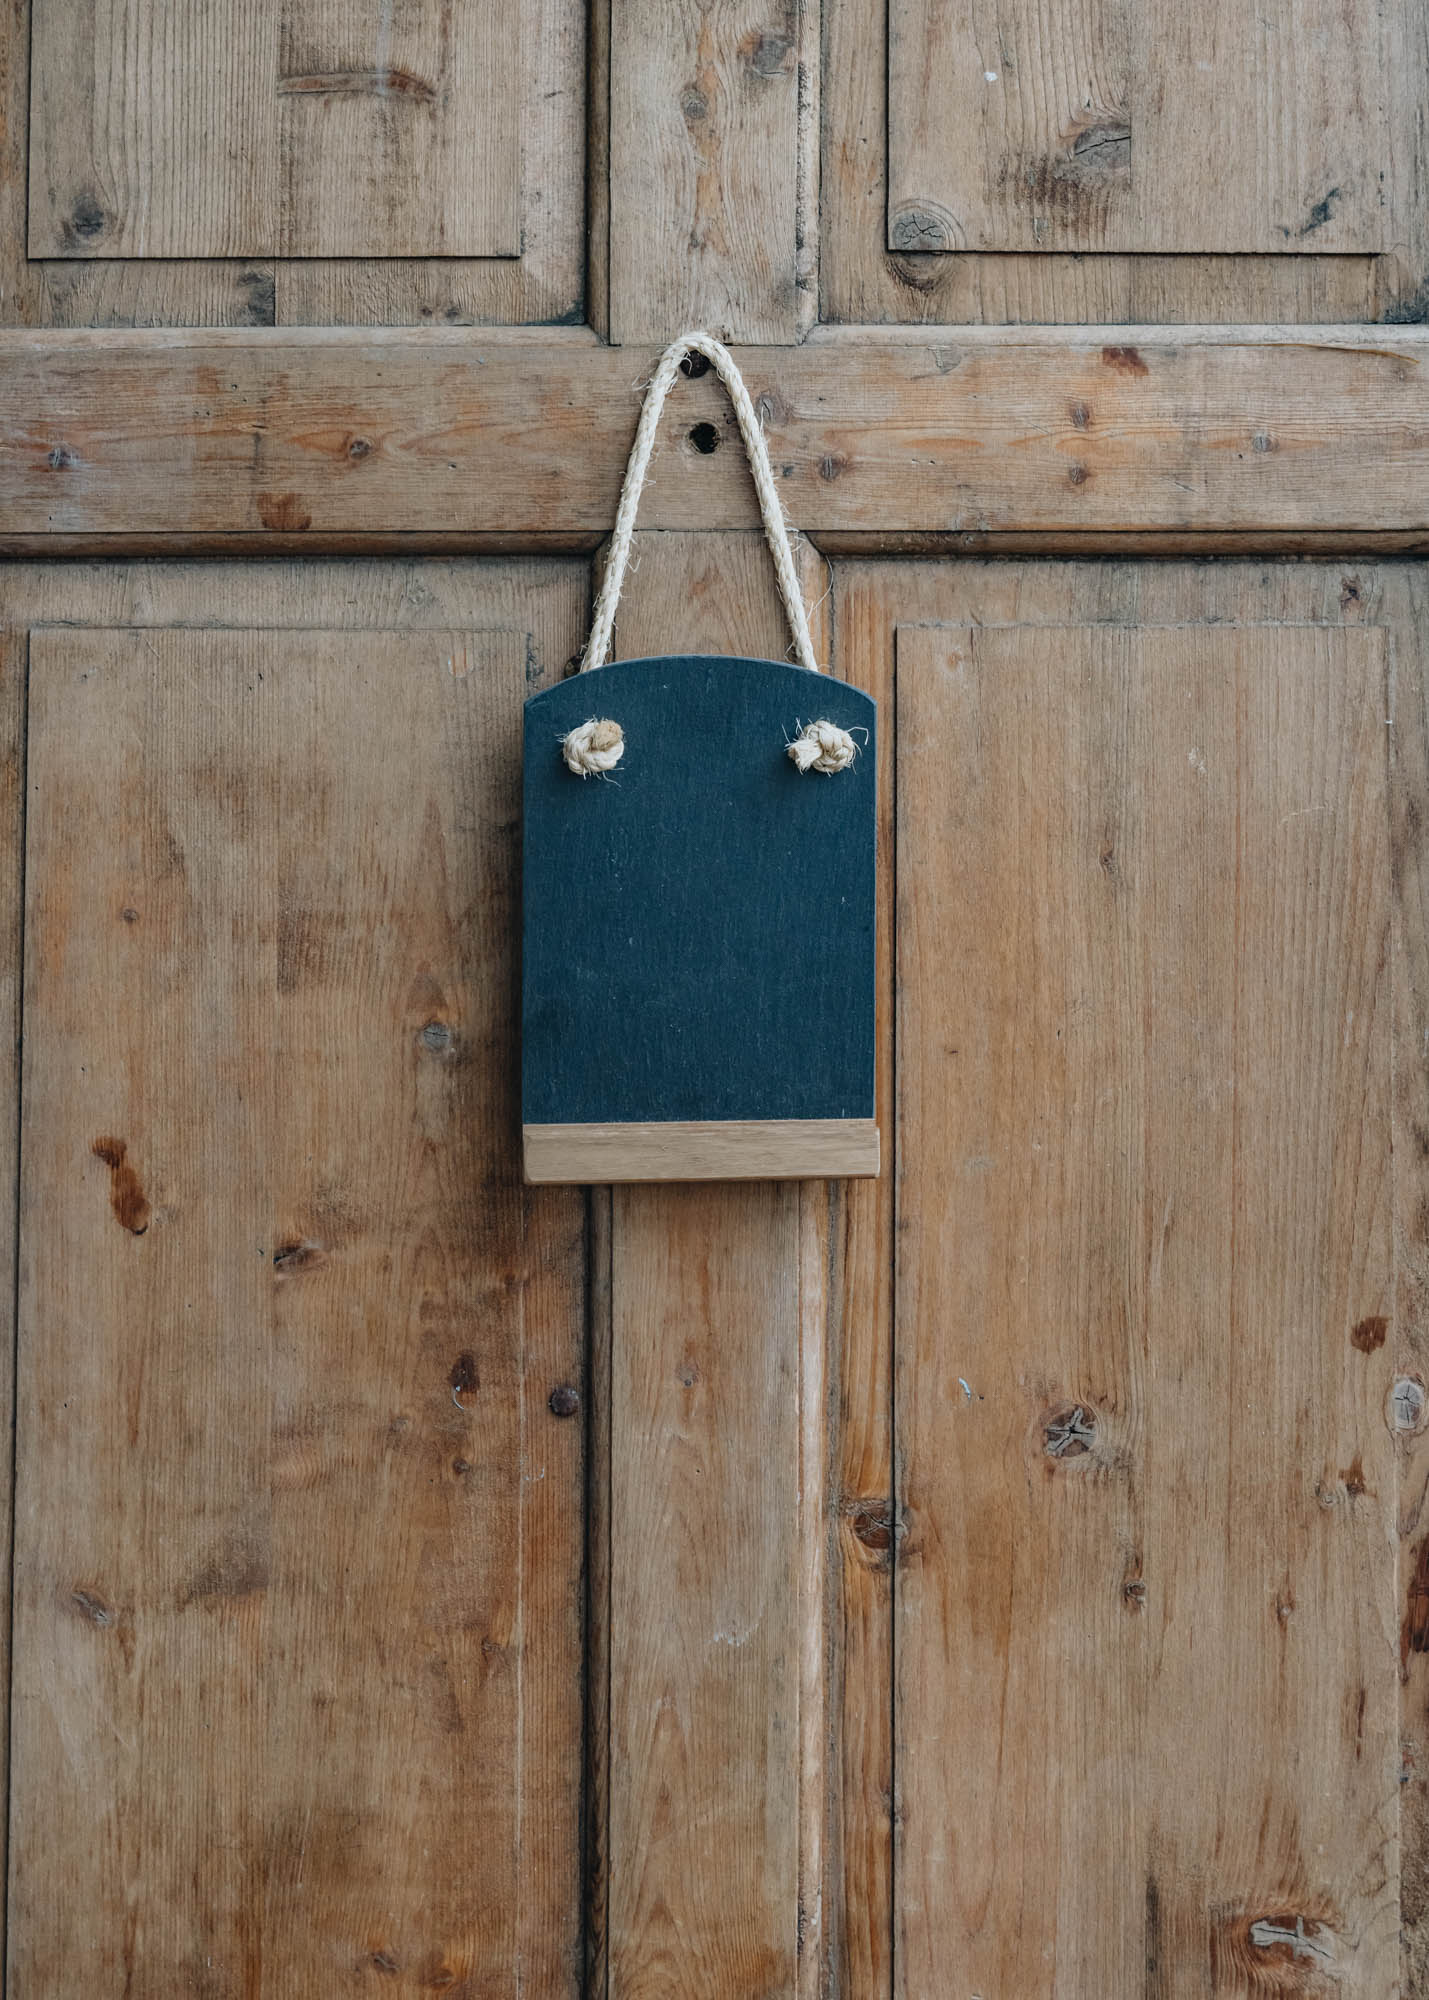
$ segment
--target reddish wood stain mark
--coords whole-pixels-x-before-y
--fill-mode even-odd
[[[126,1230],[136,1235],[145,1234],[151,1219],[151,1210],[138,1175],[127,1159],[127,1143],[121,1138],[102,1136],[93,1141],[92,1153],[110,1169],[110,1200],[115,1217]]]
[[[458,1398],[477,1389],[479,1385],[478,1369],[474,1353],[467,1349],[458,1356],[450,1371],[449,1380],[453,1396]]]
[[[275,532],[303,532],[311,527],[312,517],[297,494],[290,492],[279,494],[261,492],[256,495],[257,510],[264,527]]]
[[[399,66],[378,69],[333,71],[286,76],[279,79],[278,94],[367,95],[382,97],[394,96],[425,103],[436,103],[438,92],[430,81]]]
[[[1361,1454],[1356,1454],[1349,1467],[1340,1474],[1348,1496],[1355,1499],[1365,1494],[1368,1490],[1364,1474]]]
[[[1419,1543],[1408,1589],[1406,1611],[1401,1633],[1401,1672],[1406,1678],[1410,1654],[1429,1652],[1429,1535]]]
[[[1358,1350],[1366,1354],[1374,1352],[1384,1345],[1388,1328],[1388,1319],[1383,1316],[1371,1316],[1362,1319],[1355,1325],[1350,1336],[1352,1345]]]
[[[1103,364],[1126,373],[1144,376],[1150,373],[1136,346],[1108,345],[1101,348],[1101,357]]]

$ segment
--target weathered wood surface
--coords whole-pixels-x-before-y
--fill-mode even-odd
[[[1322,337],[1242,328],[1149,337],[1121,327],[995,334],[971,328],[823,337],[793,349],[744,349],[738,357],[765,419],[776,476],[793,523],[821,537],[1007,534],[1032,537],[1279,536],[1289,548],[1317,538],[1429,533],[1429,332],[1338,328]],[[183,537],[188,548],[234,536],[289,546],[304,537],[375,538],[560,536],[577,543],[608,530],[652,355],[597,347],[590,337],[315,331],[306,333],[0,334],[0,548],[16,553],[53,537]],[[717,386],[709,376],[682,391],[679,476],[655,481],[641,515],[649,528],[748,525],[754,504],[743,456],[730,446]],[[689,435],[705,423],[724,441],[703,454]]]
[[[1392,756],[1395,909],[1395,1308],[1393,1324],[1394,1383],[1386,1416],[1397,1446],[1401,1711],[1401,1922],[1403,1991],[1407,1997],[1429,1992],[1429,1591],[1429,1525],[1424,1512],[1429,1489],[1429,845],[1429,690],[1421,635],[1429,618],[1429,583],[1422,566],[1370,575],[1364,593],[1366,616],[1389,616],[1393,659]]]
[[[1240,0],[1058,0],[1032,13],[1007,0],[890,0],[888,244],[912,252],[1053,250],[1241,254],[1373,252],[1388,243],[1385,185],[1392,133],[1404,132],[1416,87],[1410,72],[1386,71],[1380,8],[1345,8],[1333,0],[1272,0],[1249,11]]]
[[[580,1200],[518,1185],[510,924],[491,920],[515,898],[519,709],[532,657],[526,635],[67,631],[32,638],[29,752],[27,1020],[18,1467],[12,1984],[35,1996],[85,1987],[261,1992],[379,1979],[400,1990],[520,1985],[574,1992],[578,1943],[580,1431],[551,1392],[580,1388],[585,1254]],[[401,707],[403,730],[371,758],[372,716]]]
[[[876,1176],[880,1170],[880,1134],[872,1116],[805,1120],[676,1120],[614,1123],[526,1123],[523,1128],[525,1179],[534,1184],[608,1185],[614,1183],[647,1183],[859,1178]]]
[[[1429,1747],[1423,1720],[1429,1686],[1421,1580],[1426,1427],[1418,1394],[1429,1375],[1425,1336],[1424,1161],[1416,1133],[1425,1122],[1424,1022],[1429,1019],[1421,828],[1429,826],[1420,632],[1429,618],[1429,596],[1416,564],[938,563],[841,564],[838,581],[836,670],[866,686],[892,715],[893,631],[899,623],[1232,625],[1273,623],[1385,626],[1394,649],[1395,887],[1400,924],[1393,961],[1400,1053],[1395,1061],[1398,1302],[1384,1345],[1398,1390],[1383,1413],[1402,1449],[1400,1525],[1404,1543],[1392,1650],[1403,1666],[1405,1994],[1429,1965]],[[810,1940],[799,1977],[827,1953],[847,1995],[889,1991],[888,1849],[893,1793],[887,1746],[892,1701],[888,1602],[895,1527],[889,1502],[891,1333],[887,1296],[892,1266],[891,1174],[879,1182],[831,1191],[829,1224],[804,1233],[805,1286],[823,1283],[828,1381],[802,1401],[808,1464],[826,1409],[834,1413],[825,1514],[834,1534],[828,1657],[808,1663],[819,1621],[803,1619],[807,1685],[827,1675],[827,1697],[804,1701],[800,1731],[806,1738],[802,1844],[807,1864],[823,1843],[824,1894],[816,1861],[801,1871]],[[583,637],[584,565],[573,561],[106,563],[12,565],[2,579],[6,623],[325,625],[436,627],[531,625],[533,671],[558,670]],[[715,645],[783,644],[766,561],[757,543],[737,558],[729,541],[650,537],[630,586],[626,651],[660,644],[690,601],[705,608]],[[593,1914],[604,1919],[604,1732],[590,1731]],[[603,1472],[592,1482],[592,1608],[601,1609],[609,1579],[602,1522],[611,1496]],[[639,625],[639,592],[659,588],[662,551],[684,557],[648,628]],[[603,1326],[611,1258],[598,1229],[591,1255],[595,1325]],[[1312,1978],[1315,1962],[1267,1955],[1255,1966],[1262,1983]],[[596,1617],[588,1659],[599,1720],[605,1617]],[[769,601],[765,636],[747,621],[762,592]],[[886,939],[892,939],[891,871],[881,892]],[[720,1885],[696,1883],[705,1914],[719,1901]],[[818,1537],[804,1536],[805,1566],[824,1560]],[[597,1386],[610,1353],[599,1339],[592,1355]],[[828,1792],[817,1774],[827,1721]],[[649,1594],[639,1600],[659,1620],[669,1607]],[[599,1966],[604,1933],[592,1922],[590,1944]],[[1363,1587],[1376,1603],[1382,1583],[1371,1574]],[[886,811],[894,794],[888,771],[880,795]],[[597,1410],[610,1423],[610,1397],[601,1394]],[[880,1042],[891,1075],[891,1036]],[[663,1935],[674,1936],[673,1901]]]
[[[601,17],[608,23],[608,195],[603,211],[608,218],[608,331],[614,341],[664,341],[686,327],[703,326],[726,340],[795,341],[814,319],[818,226],[816,183],[819,51],[818,6],[743,0],[608,0]]]
[[[898,796],[900,1270],[897,1382],[903,1518],[897,1593],[898,1988],[1053,1994],[1228,1991],[1311,1973],[1367,1995],[1389,1992],[1398,1966],[1398,1752],[1393,1598],[1392,1261],[1390,880],[1384,635],[1245,627],[900,630]]]
[[[430,0],[373,13],[332,0],[246,0],[238,10],[211,0],[135,0],[115,11],[95,0],[38,0],[33,17],[29,249],[36,256],[157,258],[514,255],[520,251],[520,68],[521,15],[492,0],[467,0],[457,11]]]
[[[497,75],[519,111],[522,179],[520,256],[419,258],[409,252],[378,258],[211,259],[115,258],[103,243],[85,258],[27,256],[29,69],[27,58],[29,0],[12,0],[0,17],[0,323],[61,327],[432,324],[569,320],[580,316],[584,262],[586,35],[582,10],[566,0],[524,0],[520,10],[519,80],[512,89],[516,50],[504,48]],[[396,193],[411,200],[411,179]]]
[[[842,323],[1214,323],[1394,321],[1422,319],[1426,277],[1424,139],[1414,115],[1413,92],[1386,85],[1411,124],[1386,150],[1387,249],[1383,255],[1316,255],[1314,231],[1288,254],[1253,256],[1033,252],[994,254],[942,254],[888,247],[889,11],[887,0],[822,0],[824,47],[820,289],[822,319]],[[1384,37],[1384,78],[1422,75],[1429,52],[1429,17],[1421,7],[1393,6],[1368,24],[1370,34]],[[1016,41],[1025,51],[1045,25],[1067,19],[1064,5],[1018,14]],[[1218,156],[1198,145],[1177,179],[1215,189]],[[1216,83],[1234,101],[1238,78],[1222,71]]]
[[[585,9],[566,0],[520,0],[518,72],[515,49],[504,46],[497,72],[501,88],[515,96],[519,111],[521,164],[520,255],[503,257],[415,257],[291,259],[277,267],[273,318],[276,325],[437,325],[580,321],[586,280],[587,76],[588,37]]]
[[[0,628],[0,856],[5,857],[0,877],[0,1294],[13,1302],[16,1271],[20,1056],[20,991],[23,872],[24,723],[27,645],[23,631]],[[11,1514],[13,1459],[13,1424],[8,1424],[0,1451],[0,1578],[8,1602],[11,1582]],[[11,1412],[14,1406],[13,1320],[0,1344],[0,1397]],[[6,1618],[0,1643],[0,1685],[10,1688],[11,1631]],[[0,1879],[8,1880],[9,1820],[0,1834]],[[8,1896],[0,1896],[0,1964],[3,1968],[8,1916]],[[0,1780],[8,1787],[9,1732],[0,1755]]]
[[[821,1184],[772,1183],[745,1187],[616,1188],[612,1197],[609,1286],[610,1407],[608,1450],[608,1798],[592,1804],[608,1824],[605,1880],[596,1883],[597,1930],[607,1945],[594,1990],[625,2000],[661,2000],[673,1990],[703,2000],[741,1993],[818,1994],[822,1952],[820,1881],[823,1821],[825,1458],[823,1363],[827,1201]],[[616,652],[634,657],[659,650],[673,631],[708,651],[782,652],[785,624],[762,536],[639,536],[617,628]]]

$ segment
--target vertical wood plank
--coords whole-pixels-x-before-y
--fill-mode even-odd
[[[575,1991],[577,1987],[581,1428],[554,1389],[581,1390],[585,1229],[579,1196],[519,1185],[512,1034],[522,635],[64,631],[32,640],[31,796],[16,1651],[12,1982],[36,1996],[94,1986],[258,1994],[382,1982],[385,1991]],[[374,718],[401,709],[403,730],[374,734]]]
[[[280,250],[289,257],[518,255],[521,248],[520,139],[523,105],[522,42],[526,6],[485,0],[363,9],[345,0],[282,0],[278,45],[278,134],[282,163]]]
[[[33,17],[29,250],[37,258],[516,256],[520,250],[520,126],[522,90],[520,18],[501,11],[497,0],[469,0],[457,10],[433,0],[371,15],[328,0],[188,0],[38,0]]]
[[[612,1197],[610,1278],[608,1992],[621,1998],[817,1992],[820,1848],[824,1810],[822,1762],[823,1477],[824,1195],[820,1187],[761,1185],[616,1189]],[[668,648],[783,654],[786,632],[762,536],[751,535],[641,535],[616,635],[622,656]]]
[[[0,876],[0,1071],[0,1297],[6,1301],[5,1332],[0,1337],[0,1407],[11,1419],[0,1424],[0,1585],[6,1610],[0,1618],[0,1686],[10,1687],[11,1635],[10,1613],[14,1386],[14,1319],[19,1143],[19,1106],[23,888],[24,725],[27,641],[23,631],[0,631],[0,854],[5,858]],[[0,1733],[0,1795],[8,1800],[10,1739],[8,1724]],[[7,1879],[10,1830],[8,1815],[0,1833],[0,1880]],[[7,1900],[0,1896],[0,1963],[3,1967],[8,1917]]]
[[[1395,1071],[1396,1293],[1389,1335],[1395,1370],[1385,1416],[1398,1450],[1400,1543],[1398,1588],[1401,1743],[1401,1976],[1407,1997],[1429,1990],[1429,1523],[1425,1511],[1429,1492],[1429,694],[1420,635],[1428,609],[1422,564],[1389,572],[1392,625],[1393,876],[1396,917],[1396,1056]],[[1371,595],[1377,580],[1364,584],[1355,572],[1356,595]]]
[[[1035,13],[1006,1],[894,0],[890,18],[888,246],[907,252],[1081,250],[1144,252],[1364,252],[1386,248],[1383,190],[1390,150],[1385,88],[1407,107],[1408,77],[1383,75],[1378,9],[1345,10],[1330,0],[1280,0],[1249,13],[1240,0],[1182,0],[1150,7],[1137,0],[1059,0]]]
[[[878,1103],[885,1167],[875,1182],[848,1182],[831,1190],[829,1335],[832,1551],[829,1596],[829,1809],[824,1875],[825,1935],[829,1990],[839,1996],[888,1995],[892,1978],[892,1587],[898,1532],[894,1496],[892,1415],[894,1199],[897,1137],[893,1112],[894,825],[896,730],[893,622],[877,591],[848,589],[842,564],[836,573],[835,670],[873,694],[880,705],[879,756]]]
[[[587,116],[599,87],[587,71],[601,40],[573,0],[523,0],[519,10],[520,76],[512,78],[513,51],[504,46],[497,75],[520,116],[520,256],[347,258],[289,259],[277,270],[276,313],[278,325],[441,324],[599,323],[593,305],[583,310],[588,260],[592,279],[604,263],[586,240]],[[600,169],[592,165],[589,180],[592,205],[602,191]]]
[[[277,81],[278,14],[274,0],[195,0],[182,7],[154,0],[42,0],[32,6],[28,252],[32,257],[248,257],[276,251],[280,183]]]
[[[821,182],[821,320],[842,323],[1033,323],[1037,322],[1174,323],[1336,322],[1414,314],[1407,301],[1421,288],[1421,142],[1410,103],[1399,107],[1406,123],[1391,145],[1391,227],[1396,257],[1287,255],[1253,257],[1080,254],[1049,251],[995,255],[934,255],[888,247],[888,121],[889,49],[887,0],[823,0],[825,64],[823,90],[824,149]],[[1423,67],[1424,25],[1399,37],[1397,68],[1404,75]],[[1383,305],[1376,303],[1376,287],[1383,283]]]
[[[1395,1486],[1382,1329],[1392,1298],[1385,645],[1382,633],[1258,629],[902,631],[899,636],[899,1433],[907,1524],[897,1583],[898,1992],[919,1995],[954,1977],[974,1992],[1198,1994],[1322,1976],[1365,1995],[1391,1990],[1397,1963],[1398,1773],[1393,1610],[1387,1591]]]
[[[727,0],[716,9],[703,0],[609,0],[609,315],[611,338],[617,342],[662,341],[693,325],[742,342],[794,341],[814,317],[817,249],[816,120],[819,31],[818,7],[805,0]]]

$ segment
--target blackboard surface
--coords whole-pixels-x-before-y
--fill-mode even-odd
[[[536,694],[525,705],[523,892],[523,1123],[528,1126],[668,1121],[872,1119],[874,1106],[875,702],[859,689],[786,663],[730,657],[677,656],[619,662]],[[862,753],[840,774],[800,773],[786,754],[787,743],[812,719],[828,719],[857,734]],[[596,715],[622,724],[624,756],[610,777],[581,779],[566,769],[560,746],[568,731]]]

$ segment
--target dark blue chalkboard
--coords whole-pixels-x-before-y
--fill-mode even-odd
[[[862,691],[786,662],[686,655],[619,662],[536,694],[525,706],[523,894],[523,1124],[531,1125],[637,1121],[871,1119],[874,1112],[875,987],[876,703]],[[566,768],[560,749],[567,732],[595,715],[622,724],[624,756],[610,777],[579,778]],[[828,719],[856,734],[863,751],[846,771],[800,773],[786,754],[787,743],[812,719]]]

